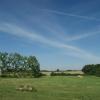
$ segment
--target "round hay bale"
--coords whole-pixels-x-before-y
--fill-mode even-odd
[[[84,77],[80,75],[76,76],[79,78],[83,78]]]
[[[31,91],[37,92],[37,89],[30,85],[20,85],[17,89],[16,87],[17,90],[22,91],[28,91],[33,92]]]
[[[16,89],[20,91],[24,91],[24,85],[21,85],[17,88]]]

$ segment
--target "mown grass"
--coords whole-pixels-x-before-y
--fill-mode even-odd
[[[59,76],[49,77],[51,76],[45,76],[47,77],[37,78],[26,78],[28,79],[22,78],[18,78],[20,79],[14,78],[0,78],[0,100],[100,100],[100,79],[99,77],[87,76],[86,76],[82,78],[75,77]],[[16,86],[17,87],[21,85],[30,85],[36,88],[37,90],[37,92],[21,91],[16,90]]]

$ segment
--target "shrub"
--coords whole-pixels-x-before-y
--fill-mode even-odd
[[[100,64],[95,64],[97,65],[92,64],[90,65],[85,65],[82,70],[86,75],[93,75],[100,76]]]
[[[77,76],[82,74],[75,74],[77,73],[73,74],[61,72],[57,73],[58,72],[51,72],[50,76]]]

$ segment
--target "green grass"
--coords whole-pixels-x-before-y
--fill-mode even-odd
[[[81,75],[85,74],[80,70],[75,70],[71,71],[61,71],[68,74],[83,74]],[[41,73],[48,75],[46,76],[50,76],[50,75],[52,71],[50,72],[43,72]],[[62,73],[60,72],[58,72],[58,73]],[[57,72],[56,72],[56,73],[57,73]]]
[[[47,76],[45,77],[36,79],[34,78],[30,78],[25,79],[25,78],[20,79],[14,78],[0,78],[0,100],[100,100],[100,79],[99,77],[87,76],[82,78],[74,77],[66,77],[62,76],[58,77],[53,77]],[[27,85],[27,84],[31,85],[37,89],[37,92],[20,91],[16,90],[17,87],[21,85]]]
[[[85,74],[80,70],[76,70],[72,71],[65,71],[65,73],[74,74]]]

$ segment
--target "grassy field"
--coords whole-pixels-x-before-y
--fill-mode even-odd
[[[63,71],[57,72],[55,73],[59,73],[63,72],[69,74],[83,74],[81,75],[85,74],[80,70],[74,70],[72,71]],[[41,73],[48,75],[46,76],[50,76],[50,75],[52,71],[50,72],[43,72]]]
[[[22,79],[12,78],[0,78],[0,100],[100,100],[100,78],[98,77],[88,76],[82,77],[84,78],[72,77],[66,77],[62,76],[58,77],[59,76],[55,77],[46,76],[38,79],[34,78],[27,79],[23,78]],[[16,86],[17,87],[21,85],[30,85],[34,86],[37,90],[37,92],[20,91],[16,90]]]
[[[65,71],[65,73],[74,74],[85,74],[80,70],[76,70],[72,71]]]

